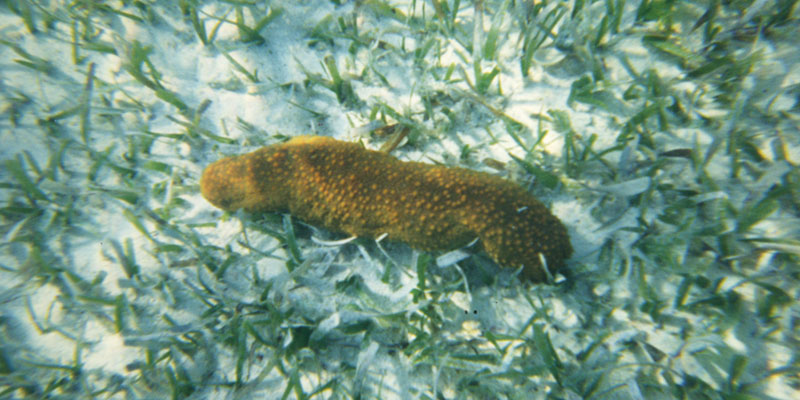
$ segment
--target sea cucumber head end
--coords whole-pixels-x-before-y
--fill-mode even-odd
[[[291,168],[287,167],[287,153],[285,148],[281,146],[268,146],[254,152],[238,156],[224,158],[213,163],[204,170],[200,183],[202,195],[211,203],[219,208],[231,211],[242,209],[249,212],[261,212],[280,211],[287,207],[290,194],[286,184],[291,178]]]
[[[244,163],[240,161],[240,157],[228,157],[215,162],[204,169],[200,182],[201,192],[202,196],[216,207],[227,210],[235,210],[243,207],[247,197],[247,188],[243,178],[245,173]]]

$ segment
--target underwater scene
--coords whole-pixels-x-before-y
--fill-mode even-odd
[[[115,0],[6,0],[0,12],[0,399],[800,399],[800,17],[796,0],[298,0]]]

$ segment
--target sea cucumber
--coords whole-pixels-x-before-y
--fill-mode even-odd
[[[542,203],[519,186],[493,175],[461,168],[439,166],[417,162],[404,162],[382,152],[368,150],[357,144],[320,136],[300,136],[284,143],[267,146],[253,152],[216,161],[205,169],[200,181],[202,194],[212,205],[227,210],[243,209],[248,212],[287,212],[309,223],[332,230],[362,237],[375,238],[385,234],[390,239],[404,242],[420,250],[447,250],[463,247],[478,237],[485,251],[502,267],[522,267],[522,275],[534,281],[544,281],[547,275],[540,260],[545,259],[548,271],[552,273],[561,268],[573,251],[566,228]]]

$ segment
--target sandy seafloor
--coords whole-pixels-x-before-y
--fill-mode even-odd
[[[0,5],[0,235],[0,398],[553,398],[562,399],[749,398],[800,399],[798,352],[800,149],[798,21],[792,2],[723,4],[710,19],[706,11],[714,2],[676,2],[670,18],[641,14],[641,2],[372,1],[179,2],[105,2],[17,1]],[[532,190],[567,226],[576,253],[551,284],[532,285],[478,253],[421,253],[397,243],[361,240],[338,243],[347,237],[280,216],[221,212],[201,198],[198,181],[205,164],[301,134],[325,135],[378,149],[405,131],[408,135],[391,154],[402,159],[465,167],[507,177]],[[524,75],[520,67],[528,40],[542,40]],[[486,75],[496,67],[499,73],[480,88],[475,65]],[[711,46],[703,39],[707,25],[718,30]],[[208,39],[205,45],[191,19],[194,12]],[[402,128],[383,136],[379,127],[396,124]],[[421,282],[417,265],[432,259]],[[605,19],[611,6],[622,7],[617,18]],[[343,83],[335,84],[330,63],[335,63]],[[285,237],[303,259],[295,264]],[[617,26],[597,38],[603,24]]]

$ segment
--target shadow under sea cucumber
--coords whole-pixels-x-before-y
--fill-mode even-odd
[[[548,277],[541,262],[544,257],[549,272],[553,273],[562,267],[572,251],[566,228],[541,202],[516,184],[489,174],[465,169],[402,161],[382,152],[368,150],[357,144],[320,136],[301,136],[284,143],[267,146],[247,154],[222,159],[207,166],[201,178],[201,193],[210,203],[225,210],[243,209],[249,212],[288,212],[305,221],[331,230],[373,239],[386,234],[389,240],[402,241],[420,250],[449,250],[462,247],[479,237],[485,250],[500,266],[523,267],[522,274],[533,281],[543,281]]]

